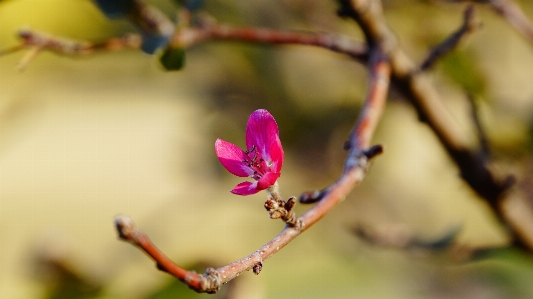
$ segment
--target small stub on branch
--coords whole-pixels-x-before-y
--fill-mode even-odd
[[[300,195],[299,200],[300,203],[305,204],[310,204],[315,203],[319,201],[323,198],[325,194],[324,190],[316,190],[312,191],[304,192],[304,193]]]
[[[381,145],[374,145],[364,152],[364,155],[369,159],[371,159],[378,155],[383,153],[383,146]]]
[[[262,267],[263,266],[261,262],[258,262],[257,264],[253,266],[253,272],[255,275],[259,275],[260,271],[261,273]]]

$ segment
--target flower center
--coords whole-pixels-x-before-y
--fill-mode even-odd
[[[241,161],[254,171],[252,177],[254,179],[258,181],[260,178],[268,172],[270,172],[270,166],[272,166],[272,161],[267,162],[263,159],[256,146],[253,144],[252,148],[245,151],[247,158]]]

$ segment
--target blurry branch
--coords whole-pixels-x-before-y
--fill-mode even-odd
[[[456,240],[461,228],[459,226],[451,228],[439,237],[432,239],[423,239],[416,236],[414,232],[405,225],[399,224],[389,224],[375,227],[360,225],[351,228],[351,231],[362,240],[371,245],[383,248],[405,250],[418,254],[430,254],[435,253],[444,254],[450,261],[455,263],[470,262],[475,259],[479,259],[491,252],[495,250],[510,248],[509,246],[487,246],[479,247],[466,245]]]
[[[391,68],[387,58],[379,47],[374,47],[370,54],[370,59],[368,67],[370,71],[369,89],[361,114],[355,127],[350,136],[348,143],[348,149],[356,149],[367,148],[376,128],[385,104],[389,89],[390,84]]]
[[[464,20],[462,25],[457,31],[453,33],[441,43],[434,47],[420,67],[422,71],[430,69],[434,64],[437,60],[455,48],[460,41],[469,33],[471,33],[476,30],[480,27],[480,23],[476,21],[475,16],[475,11],[473,6],[469,6],[464,13]]]
[[[339,15],[355,20],[361,28],[370,44],[378,42],[391,62],[392,72],[392,82],[413,105],[419,114],[420,120],[428,124],[438,138],[450,157],[458,166],[461,176],[479,196],[487,202],[496,216],[510,228],[516,244],[533,252],[533,230],[526,224],[532,221],[516,221],[505,207],[505,193],[510,187],[513,181],[511,177],[501,181],[497,179],[484,163],[484,159],[468,148],[467,138],[442,103],[438,93],[425,74],[417,71],[418,69],[412,61],[400,47],[393,31],[389,28],[383,15],[380,1],[362,0],[339,0],[340,6]],[[533,213],[527,213],[529,220],[533,220]]]
[[[221,40],[251,42],[270,44],[292,44],[317,46],[347,55],[358,61],[362,62],[367,60],[367,51],[366,46],[345,36],[331,33],[318,33],[299,31],[278,30],[263,28],[241,27],[236,27],[225,24],[219,24],[205,18],[200,18],[200,25],[195,27],[186,27],[176,32],[170,42],[170,46],[186,48],[202,42],[213,40]]]
[[[77,41],[50,35],[28,29],[21,29],[18,34],[22,41],[21,44],[0,51],[0,55],[10,54],[25,49],[29,50],[21,59],[17,67],[20,70],[25,69],[30,62],[42,51],[49,51],[61,55],[89,55],[99,51],[117,51],[127,49],[139,49],[141,45],[141,36],[136,34],[129,34],[122,37],[111,38],[106,41],[98,43],[93,43],[82,41]]]
[[[496,12],[498,13],[510,23],[520,33],[533,45],[533,25],[531,22],[521,9],[517,3],[511,0],[492,0],[488,3],[490,3]]]
[[[229,282],[245,271],[252,269],[255,274],[259,274],[263,266],[263,262],[276,253],[307,229],[317,222],[334,207],[346,198],[352,189],[360,183],[366,175],[371,159],[382,152],[381,145],[370,147],[370,141],[382,113],[389,88],[390,65],[384,58],[380,49],[376,48],[371,55],[373,57],[369,66],[370,80],[368,95],[356,125],[349,138],[349,153],[346,160],[344,171],[338,180],[321,193],[321,199],[317,204],[295,220],[298,225],[288,224],[281,233],[253,253],[228,265],[216,269],[208,268],[205,274],[201,275],[184,269],[174,263],[152,244],[147,236],[136,228],[132,220],[125,216],[116,216],[115,223],[120,238],[138,247],[150,256],[156,263],[159,269],[172,275],[197,292],[216,293],[222,284]]]
[[[479,115],[479,109],[477,105],[473,95],[467,93],[467,99],[470,104],[471,108],[471,116],[478,138],[480,148],[480,152],[479,154],[481,159],[486,162],[489,159],[490,153],[489,141],[488,140],[487,135],[482,125]]]
[[[358,61],[363,62],[367,60],[367,51],[366,46],[345,36],[329,33],[315,33],[299,31],[277,30],[263,28],[237,27],[205,21],[198,26],[177,28],[169,43],[169,47],[178,48],[188,48],[200,43],[213,40],[241,41],[252,43],[277,44],[294,44],[318,46],[336,52],[345,54]],[[92,43],[84,41],[75,41],[38,32],[25,29],[19,32],[22,43],[13,47],[0,51],[0,55],[13,53],[25,49],[29,49],[28,54],[23,57],[19,63],[18,69],[23,70],[40,51],[46,50],[62,55],[88,55],[100,51],[115,51],[129,49],[139,49],[143,44],[143,36],[136,34],[129,34],[119,38],[112,38],[106,41],[98,43]]]
[[[528,18],[517,3],[512,0],[444,0],[450,2],[470,2],[490,5],[495,11],[505,19],[522,35],[533,45],[533,24]]]
[[[434,250],[449,249],[454,245],[454,241],[459,231],[459,227],[453,228],[441,237],[434,240],[423,240],[415,236],[415,234],[405,225],[386,225],[378,227],[371,227],[362,225],[358,225],[351,230],[359,237],[369,243],[378,246],[399,249],[419,249]]]

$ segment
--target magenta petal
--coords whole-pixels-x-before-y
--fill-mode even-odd
[[[273,144],[272,142],[272,144],[269,150],[270,150],[270,156],[272,160],[273,164],[270,169],[274,172],[280,172],[283,163],[284,157],[284,153],[278,136],[277,139]]]
[[[247,124],[246,133],[246,143],[247,149],[251,149],[254,146],[256,146],[264,158],[272,158],[269,152],[273,144],[277,142],[279,143],[279,132],[277,124],[274,118],[267,110],[260,109],[253,112],[250,116]],[[281,149],[281,144],[278,145]]]
[[[233,144],[220,139],[217,139],[215,143],[215,148],[216,154],[218,158],[221,163],[228,171],[237,176],[241,177],[245,177],[249,176],[253,174],[253,170],[242,162],[246,157],[245,153],[240,148]]]
[[[266,189],[275,184],[277,180],[280,176],[282,174],[278,173],[270,172],[262,176],[257,183],[257,188],[258,190],[262,190]]]
[[[250,182],[243,182],[239,184],[232,190],[231,189],[231,193],[244,196],[247,195],[251,195],[256,193],[260,191],[261,190],[257,188],[257,182],[252,183]]]

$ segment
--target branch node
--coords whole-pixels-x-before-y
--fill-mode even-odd
[[[277,197],[269,197],[264,205],[265,208],[268,212],[271,219],[281,219],[291,227],[298,227],[299,223],[297,220],[296,214],[292,210],[296,203],[296,197],[292,196],[285,203],[281,198]]]
[[[220,276],[217,270],[213,268],[207,268],[205,273],[202,277],[202,289],[207,293],[212,294],[217,293],[220,288],[221,283]]]
[[[347,172],[356,167],[358,167],[366,171],[370,163],[369,164],[369,159],[367,156],[366,151],[364,151],[360,149],[354,148],[348,156],[345,162],[345,172]]]
[[[253,266],[253,272],[255,275],[259,275],[262,269],[263,264],[261,263],[263,262],[259,262]]]

